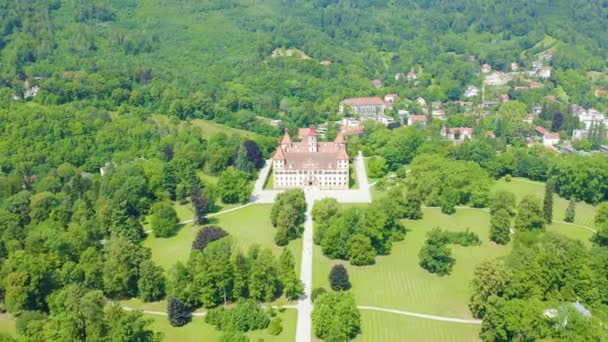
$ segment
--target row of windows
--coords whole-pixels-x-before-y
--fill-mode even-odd
[[[294,175],[298,174],[303,175],[309,174],[310,176],[311,174],[318,175],[329,175],[340,174],[344,175],[347,174],[347,171],[325,171],[321,170],[309,171],[278,171],[279,170],[275,171],[276,176],[277,175]]]

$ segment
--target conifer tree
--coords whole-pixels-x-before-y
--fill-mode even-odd
[[[568,207],[567,207],[564,220],[571,223],[574,222],[575,216],[576,201],[574,197],[575,196],[571,196]]]
[[[507,244],[510,240],[510,235],[511,217],[508,211],[504,209],[499,209],[492,217],[490,223],[490,240],[491,240],[499,244]]]
[[[346,269],[343,265],[338,264],[333,266],[330,272],[329,276],[329,280],[331,288],[335,291],[343,291],[348,290],[351,286],[349,279],[348,273]]]
[[[167,307],[168,318],[170,325],[176,327],[182,326],[190,322],[192,316],[191,312],[187,309],[186,305],[179,299],[174,297],[170,297],[168,301],[168,309]]]
[[[547,224],[551,224],[552,223],[553,211],[553,182],[551,181],[547,181],[545,185],[545,193],[543,205],[543,216]]]

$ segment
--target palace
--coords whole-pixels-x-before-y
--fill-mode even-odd
[[[279,145],[273,159],[274,189],[302,188],[308,186],[313,186],[322,189],[349,189],[349,158],[346,148],[346,142],[342,134],[339,132],[334,142],[318,142],[316,129],[313,125],[308,128],[300,128],[298,132],[301,142],[292,141],[286,128],[284,136]]]

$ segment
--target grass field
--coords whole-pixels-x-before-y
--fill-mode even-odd
[[[473,275],[474,266],[482,260],[508,254],[510,247],[496,245],[488,241],[489,213],[480,210],[468,209],[460,209],[452,216],[442,214],[439,209],[424,209],[424,219],[417,221],[404,221],[408,232],[404,240],[395,244],[390,255],[377,257],[375,265],[364,267],[354,267],[344,262],[348,269],[353,287],[351,291],[355,294],[358,304],[383,307],[423,313],[456,317],[471,317],[467,305],[470,292],[469,285]],[[424,243],[426,232],[437,226],[450,231],[460,231],[468,228],[479,235],[483,243],[479,246],[467,247],[451,246],[456,263],[450,276],[440,277],[429,273],[418,265],[418,253]],[[332,261],[323,256],[319,247],[315,245],[313,283],[315,287],[322,286],[329,289],[327,278],[330,268],[337,261]]]
[[[443,322],[397,315],[388,313],[360,310],[362,323],[361,334],[354,340],[358,342],[373,342],[380,341],[387,342],[410,341],[424,341],[433,342],[435,341],[448,342],[452,341],[457,342],[478,341],[478,334],[481,326],[474,325]]]
[[[5,314],[0,314],[0,333],[10,334],[8,335],[15,336],[16,334],[16,330],[15,321],[12,317],[11,315],[4,313]]]
[[[522,178],[513,178],[512,182],[507,182],[502,179],[497,180],[494,184],[492,190],[504,190],[512,192],[516,194],[518,201],[525,195],[530,194],[535,195],[542,199],[544,196],[545,186],[543,182],[537,182]],[[576,214],[574,223],[592,228],[594,228],[594,219],[596,207],[583,202],[578,202],[576,208]],[[554,195],[554,220],[558,220],[563,221],[565,212],[568,205],[568,200],[560,197],[558,195]]]
[[[272,248],[277,257],[282,249],[274,244],[274,236],[275,230],[272,226],[269,217],[272,205],[257,204],[211,218],[210,223],[221,227],[233,236],[239,248],[245,252],[250,245],[255,244]],[[178,261],[186,262],[189,256],[193,239],[200,228],[190,223],[182,226],[177,235],[170,238],[155,238],[150,234],[143,245],[152,249],[152,260],[167,270]],[[293,253],[296,261],[298,275],[301,256],[302,240],[298,239],[290,243],[288,247]]]
[[[217,341],[221,333],[215,329],[215,327],[204,322],[204,317],[193,317],[192,322],[182,327],[177,328],[170,326],[165,316],[144,314],[146,318],[153,320],[152,327],[154,331],[163,333],[163,341],[178,341],[182,342],[197,341]],[[251,342],[260,340],[267,341],[295,341],[295,335],[297,314],[296,310],[286,310],[278,315],[283,319],[283,330],[281,334],[277,336],[269,335],[266,330],[261,330],[249,332],[247,334]]]

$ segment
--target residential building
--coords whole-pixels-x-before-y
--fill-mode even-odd
[[[406,77],[409,82],[417,80],[417,73],[416,73],[412,71],[411,71],[409,72],[408,72]]]
[[[360,98],[351,98],[341,101],[339,107],[339,113],[343,115],[351,113],[356,114],[363,116],[374,116],[384,114],[385,106],[385,101],[379,97],[364,97]]]
[[[427,122],[427,117],[424,115],[409,115],[407,119],[407,125],[410,126],[417,125],[422,126],[426,126]]]
[[[342,134],[347,135],[359,135],[364,133],[365,129],[363,125],[362,125],[360,121],[352,118],[345,118],[340,121],[336,122],[340,124],[339,130]]]
[[[404,73],[400,72],[396,73],[394,77],[395,77],[395,81],[399,81],[400,80],[405,79],[405,77],[406,77]]]
[[[465,89],[464,96],[468,98],[475,97],[479,95],[479,90],[476,86],[470,85]]]
[[[378,115],[376,119],[376,121],[386,126],[394,125],[396,123],[394,119],[391,117],[384,115]]]
[[[547,146],[551,146],[555,145],[559,143],[560,139],[559,133],[554,133],[547,131],[544,127],[540,126],[535,127],[535,131],[542,139],[542,141],[543,145]]]
[[[274,189],[280,189],[314,187],[322,189],[349,189],[349,157],[346,150],[346,142],[342,133],[338,134],[334,142],[318,142],[316,129],[313,125],[308,128],[300,128],[298,132],[301,142],[293,142],[286,129],[282,139],[273,158]]]
[[[492,71],[492,68],[490,64],[483,64],[482,67],[482,73],[488,73]]]
[[[319,63],[320,64],[326,66],[330,65],[333,63],[329,60],[324,60]]]
[[[461,141],[467,139],[471,139],[473,132],[473,128],[464,127],[448,128],[444,126],[441,130],[441,134],[442,138],[449,140],[457,141]]]
[[[400,97],[396,94],[386,94],[384,97],[384,101],[387,102],[393,103],[397,101],[399,98]]]
[[[379,79],[375,79],[372,81],[373,85],[377,88],[379,88],[383,87],[383,84],[381,80]]]

